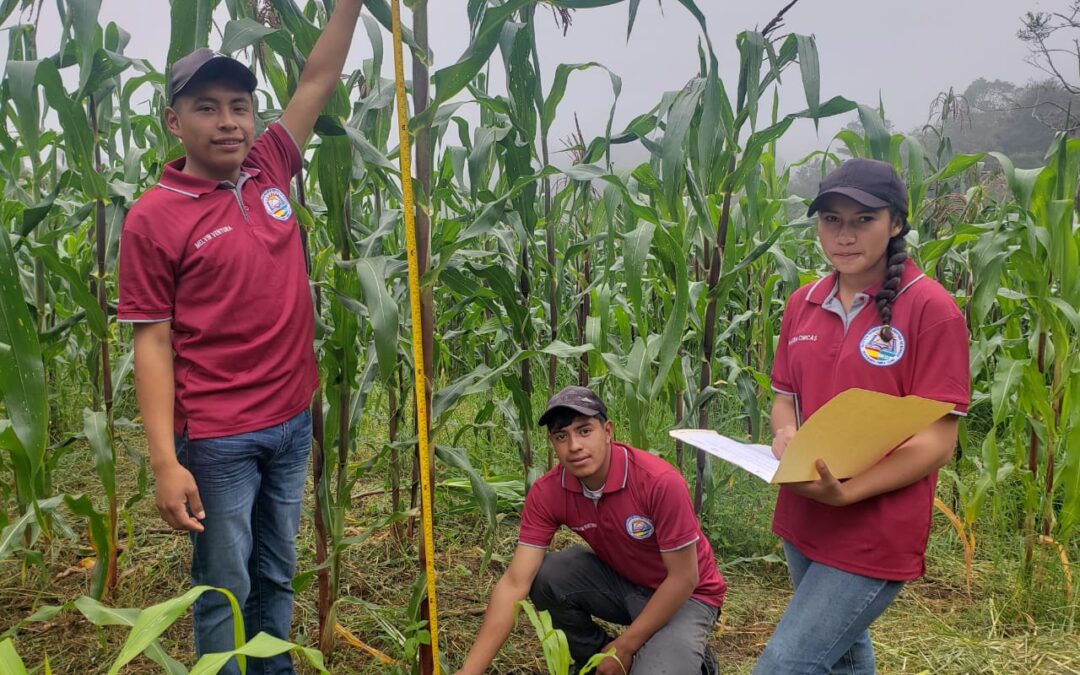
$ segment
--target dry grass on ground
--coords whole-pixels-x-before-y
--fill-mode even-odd
[[[881,673],[1080,673],[1080,636],[1074,623],[1078,607],[1066,606],[1059,590],[1047,588],[1037,600],[1016,592],[1015,572],[979,558],[972,596],[964,588],[962,557],[944,521],[939,521],[933,534],[929,577],[909,585],[873,630]],[[473,515],[442,519],[437,535],[441,642],[451,665],[458,665],[479,625],[487,596],[514,545],[515,523],[507,522],[500,529],[494,560],[482,573],[481,522]],[[401,543],[387,530],[346,551],[341,592],[381,608],[376,610],[353,604],[340,606],[339,621],[361,640],[394,656],[396,648],[374,616],[377,611],[397,627],[405,627],[408,601],[416,575],[415,548],[411,542]],[[724,613],[711,642],[725,673],[747,673],[791,596],[784,567],[777,564],[746,562],[727,569],[730,590]],[[126,536],[121,578],[110,605],[141,608],[184,591],[190,550],[186,537],[165,531],[148,496],[132,508],[130,539]],[[123,628],[97,629],[72,610],[47,623],[27,624],[17,631],[14,642],[29,667],[39,666],[47,654],[54,673],[105,673],[127,633]],[[0,631],[7,630],[42,605],[64,603],[88,591],[89,574],[76,568],[88,551],[63,540],[52,545],[45,556],[49,569],[24,568],[11,559],[0,564]],[[501,652],[493,673],[544,673],[541,651],[526,622]],[[377,674],[388,670],[363,651],[341,644],[327,662],[333,673]],[[315,585],[298,595],[294,640],[309,645],[316,643]],[[191,665],[189,615],[168,630],[162,642],[173,656]],[[355,527],[361,528],[389,509],[389,498],[378,494],[354,505]],[[300,538],[301,568],[313,565],[313,534],[307,517]],[[75,474],[59,487],[70,492],[94,489],[93,477]],[[140,657],[124,673],[158,673],[156,665]],[[124,494],[134,491],[134,470],[124,457]],[[1041,563],[1052,569],[1049,556]],[[360,485],[357,494],[373,487]]]

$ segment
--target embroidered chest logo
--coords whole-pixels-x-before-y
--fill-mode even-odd
[[[264,191],[261,196],[261,200],[268,214],[277,220],[285,222],[292,216],[293,212],[291,205],[286,195],[279,189],[275,187]]]
[[[632,515],[625,520],[625,528],[628,535],[635,540],[645,540],[652,536],[654,532],[654,526],[651,520],[641,515]]]
[[[890,366],[898,362],[904,354],[906,347],[906,340],[902,332],[895,327],[892,327],[893,339],[890,343],[885,341],[880,337],[880,327],[872,327],[863,337],[860,342],[859,349],[861,355],[871,365],[883,367]]]

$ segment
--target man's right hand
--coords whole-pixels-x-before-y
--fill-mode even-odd
[[[775,432],[771,447],[774,457],[781,459],[786,448],[797,431],[794,426],[784,426]]]
[[[156,505],[163,520],[175,529],[201,532],[205,529],[199,521],[205,518],[205,514],[196,483],[191,473],[177,462],[155,471],[156,485]]]

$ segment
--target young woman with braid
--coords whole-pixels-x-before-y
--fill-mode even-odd
[[[772,376],[775,400],[771,415],[774,454],[780,457],[798,426],[835,395],[850,388],[870,389],[897,396],[916,395],[955,404],[954,411],[901,444],[876,465],[849,480],[838,481],[819,459],[820,480],[781,486],[772,529],[782,538],[795,593],[754,669],[754,674],[875,673],[875,661],[868,628],[894,599],[904,583],[922,576],[938,469],[950,460],[957,439],[957,420],[969,403],[968,337],[964,320],[951,294],[919,271],[905,253],[904,235],[909,231],[907,187],[888,163],[853,158],[828,175],[808,211],[818,215],[817,233],[834,272],[795,291],[785,308]]]

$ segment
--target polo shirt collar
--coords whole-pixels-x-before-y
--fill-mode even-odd
[[[193,198],[197,198],[210,193],[224,186],[230,188],[235,187],[228,181],[219,181],[198,177],[182,172],[186,162],[186,157],[182,157],[167,164],[158,185],[163,188]],[[253,178],[260,173],[259,168],[243,166],[241,172],[242,176],[239,184],[243,183],[243,173]]]
[[[629,451],[626,445],[613,442],[610,449],[611,454],[607,476],[603,491],[604,495],[623,489],[627,486],[629,465],[628,456]],[[582,486],[579,480],[567,472],[564,467],[560,469],[560,484],[567,491],[578,493],[583,493]]]
[[[816,281],[807,294],[807,301],[813,304],[822,305],[831,297],[838,284],[838,272],[834,272]],[[909,256],[905,261],[905,267],[900,280],[900,290],[898,295],[914,283],[925,276]],[[873,299],[881,289],[885,279],[883,279],[872,286],[860,291]]]

